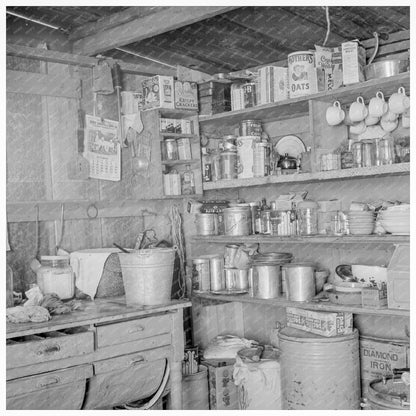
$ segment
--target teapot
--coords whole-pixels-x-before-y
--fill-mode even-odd
[[[283,158],[280,158],[278,165],[283,169],[296,169],[297,167],[297,162],[296,158],[290,157],[287,152]]]

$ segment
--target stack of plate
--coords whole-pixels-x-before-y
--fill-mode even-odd
[[[398,205],[387,208],[386,210],[380,211],[378,218],[382,227],[388,232],[397,235],[410,235],[410,204],[401,204],[403,205]]]
[[[268,253],[260,254],[260,253],[254,256],[253,255],[252,261],[253,259],[253,264],[257,265],[280,264],[290,263],[293,258],[293,257],[292,253],[276,252],[270,252]]]
[[[367,235],[372,234],[375,224],[375,211],[348,211],[348,220],[349,224],[350,234],[355,235]]]

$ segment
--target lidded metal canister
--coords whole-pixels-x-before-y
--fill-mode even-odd
[[[242,236],[251,234],[251,207],[247,204],[246,206],[242,206],[232,207],[224,209],[224,217],[225,235]]]
[[[360,409],[360,369],[358,332],[355,328],[352,334],[329,337],[325,337],[292,328],[286,327],[279,332],[282,398],[282,409],[297,410],[355,410]]]
[[[196,213],[195,216],[196,229],[197,235],[201,235],[205,236],[212,235],[218,235],[218,217],[217,213]]]

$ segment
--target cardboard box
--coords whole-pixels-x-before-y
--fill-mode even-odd
[[[242,109],[244,109],[244,99],[243,84],[240,84],[235,83],[231,84],[231,93],[230,91],[231,97],[231,110],[234,111]]]
[[[143,105],[143,96],[142,92],[122,91],[121,94],[121,104],[122,102],[121,111],[124,114],[133,114],[137,113],[142,109]]]
[[[279,101],[289,99],[288,69],[289,68],[274,66],[267,66],[259,69],[258,73],[257,82],[258,87],[257,90],[258,97],[257,98],[257,104],[260,105]]]
[[[286,307],[286,316],[287,326],[302,330],[323,336],[329,337],[333,336],[344,335],[353,333],[353,320],[352,313],[346,312],[326,312],[307,310],[291,307]]]
[[[143,96],[144,104],[143,109],[157,108],[174,108],[174,80],[172,76],[165,76],[157,75],[150,78],[144,79],[142,82]]]
[[[233,374],[235,360],[205,360],[200,364],[208,366],[209,376],[209,390],[210,410],[238,410],[238,398],[237,387],[234,383]]]
[[[180,81],[174,80],[174,94],[175,108],[178,109],[194,111],[198,111],[198,88],[196,82],[184,81]]]
[[[402,245],[398,244],[392,256],[387,269],[387,286],[388,308],[410,310],[410,245]]]
[[[363,69],[366,64],[366,55],[365,48],[360,45],[355,41],[342,43],[342,57],[343,79],[343,84],[346,85],[365,81],[365,78]]]
[[[360,337],[360,358],[362,394],[366,398],[368,386],[371,380],[382,378],[383,375],[391,375],[394,368],[404,368],[409,367],[410,361],[408,351],[409,343],[405,341],[381,339],[370,337]]]
[[[362,288],[362,304],[363,308],[370,308],[375,309],[384,308],[387,304],[387,286],[385,282],[381,282],[379,287],[373,286],[375,287],[366,287]]]

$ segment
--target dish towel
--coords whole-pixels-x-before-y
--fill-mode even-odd
[[[103,271],[105,263],[110,254],[120,251],[116,248],[100,248],[98,249],[90,249],[75,251],[70,254],[70,263],[75,275],[75,285],[80,290],[94,299]]]

